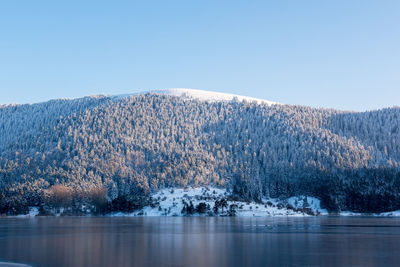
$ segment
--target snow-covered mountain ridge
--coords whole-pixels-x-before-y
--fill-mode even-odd
[[[119,99],[127,97],[145,94],[154,94],[175,96],[204,101],[216,102],[217,101],[231,101],[235,99],[239,101],[243,101],[244,100],[250,102],[255,102],[259,104],[264,104],[268,105],[279,104],[272,101],[256,98],[245,96],[227,93],[203,90],[182,88],[167,88],[169,89],[154,90],[146,91],[133,94],[128,94],[113,96]]]

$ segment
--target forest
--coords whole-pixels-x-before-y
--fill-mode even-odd
[[[264,198],[287,198],[292,196],[307,195],[319,198],[323,206],[331,211],[347,210],[366,213],[400,210],[400,108],[396,107],[366,112],[353,112],[293,105],[266,105],[248,101],[206,101],[182,97],[149,93],[120,98],[105,96],[95,96],[72,100],[60,99],[37,104],[15,105],[0,105],[0,214],[25,214],[30,206],[39,207],[43,215],[52,208],[65,208],[72,214],[77,214],[81,205],[90,206],[93,213],[100,214],[112,211],[123,211],[137,209],[150,202],[149,193],[165,188],[195,186],[214,186],[228,189],[232,196],[245,200],[260,201]]]

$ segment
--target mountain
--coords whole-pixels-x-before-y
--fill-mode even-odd
[[[400,108],[396,107],[366,112],[348,112],[330,109],[319,109],[303,106],[278,104],[270,101],[222,93],[185,89],[169,89],[123,96],[95,96],[78,99],[64,99],[29,105],[0,105],[0,212],[13,214],[25,212],[29,206],[63,205],[68,202],[83,205],[100,202],[114,211],[128,206],[139,207],[147,201],[150,194],[164,188],[194,186],[215,186],[227,189],[233,197],[244,200],[260,201],[265,198],[279,198],[306,195],[320,199],[322,206],[332,211],[349,210],[360,212],[380,212],[400,209]]]

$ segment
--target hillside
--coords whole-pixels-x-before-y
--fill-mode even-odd
[[[278,104],[269,101],[211,92],[204,94],[201,90],[171,89],[127,96],[99,96],[68,100],[57,100],[31,105],[0,105],[0,213],[25,213],[28,206],[71,205],[84,205],[88,203],[101,203],[115,212],[125,206],[138,207],[149,203],[149,195],[163,188],[195,186],[214,186],[227,189],[231,197],[243,200],[260,201],[265,198],[286,198],[294,196],[307,195],[320,199],[322,206],[332,211],[345,210],[360,212],[382,212],[400,209],[400,108],[391,108],[360,113]]]

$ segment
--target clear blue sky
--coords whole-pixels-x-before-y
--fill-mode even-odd
[[[28,103],[63,97],[77,97],[94,94],[122,94],[154,89],[181,87],[227,92],[267,99],[283,103],[298,104],[356,110],[367,110],[400,105],[400,1],[378,0],[374,1],[362,0],[324,1],[318,0],[230,1],[82,1],[5,0],[0,2],[0,103]]]

